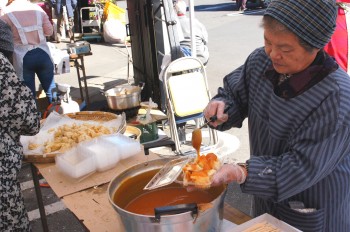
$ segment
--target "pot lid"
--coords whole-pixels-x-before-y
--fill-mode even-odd
[[[163,168],[159,170],[144,188],[144,190],[150,190],[166,186],[174,182],[182,171],[182,169],[188,162],[191,158],[192,157],[183,157],[176,159],[172,160],[165,164]]]

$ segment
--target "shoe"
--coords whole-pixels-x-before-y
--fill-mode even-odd
[[[57,37],[56,42],[59,43],[61,42],[61,35],[59,34],[57,34]]]
[[[74,43],[75,42],[74,37],[73,35],[71,38],[70,36],[70,43]]]

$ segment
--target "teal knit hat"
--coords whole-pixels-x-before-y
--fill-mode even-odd
[[[264,14],[272,17],[284,25],[299,37],[311,45],[316,48],[323,48],[329,41],[336,27],[337,9],[335,0],[272,0]]]

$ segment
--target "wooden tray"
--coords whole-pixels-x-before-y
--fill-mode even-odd
[[[66,114],[66,115],[73,119],[79,120],[92,121],[109,121],[117,118],[119,116],[117,115],[109,112],[95,111],[83,111],[81,112],[72,113]],[[55,162],[55,157],[58,153],[50,153],[52,154],[25,155],[23,157],[24,161],[36,163],[50,163]],[[125,116],[122,123],[122,124],[118,130],[117,133],[121,133],[123,134],[126,130],[127,126],[126,125],[126,121]],[[43,120],[42,123],[44,122]]]

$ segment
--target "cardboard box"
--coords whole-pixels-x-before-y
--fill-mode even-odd
[[[266,222],[270,223],[271,224],[281,230],[281,232],[301,232],[301,230],[299,230],[292,226],[276,218],[269,214],[266,213],[262,215],[240,225],[236,227],[231,230],[228,231],[231,232],[241,232],[250,228],[259,223]]]
[[[68,53],[71,54],[78,54],[76,55],[82,54],[86,54],[91,52],[91,50],[90,43],[86,41],[78,41],[78,42],[67,44]]]

